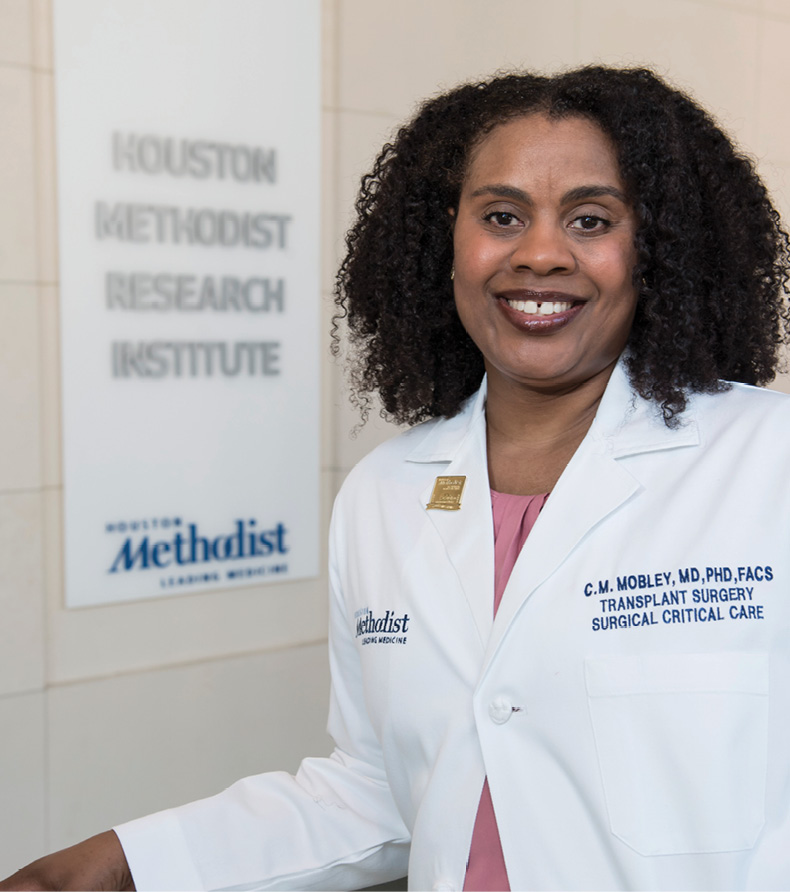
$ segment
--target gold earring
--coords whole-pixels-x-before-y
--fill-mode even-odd
[[[450,277],[451,281],[454,280],[455,276],[454,264],[451,269],[451,272]]]

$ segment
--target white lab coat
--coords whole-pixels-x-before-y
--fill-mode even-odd
[[[482,782],[488,776],[512,889],[787,889],[790,880],[790,399],[738,384],[723,394],[694,396],[679,428],[668,429],[652,405],[633,395],[622,366],[617,366],[589,433],[559,480],[515,565],[495,621],[492,617],[494,552],[486,458],[483,390],[453,419],[429,422],[379,447],[350,474],[336,502],[331,535],[331,656],[334,686],[328,727],[339,747],[330,759],[306,760],[296,778],[274,773],[244,780],[218,796],[118,828],[138,888],[356,888],[409,872],[411,889],[461,889]],[[460,511],[426,510],[437,475],[467,477]]]

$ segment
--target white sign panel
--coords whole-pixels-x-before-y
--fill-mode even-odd
[[[64,441],[66,604],[73,607],[315,576],[318,568],[319,378],[318,231],[319,209],[319,8],[314,0],[54,0],[54,24],[60,238]]]

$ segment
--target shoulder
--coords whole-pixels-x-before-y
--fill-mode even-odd
[[[358,462],[345,479],[335,499],[330,534],[330,552],[335,563],[364,561],[374,554],[381,561],[386,542],[388,550],[407,551],[422,528],[425,501],[424,494],[437,474],[441,474],[445,465],[409,460],[441,426],[441,420],[433,420],[419,425],[383,443]]]
[[[790,396],[780,392],[734,382],[724,382],[727,388],[721,392],[712,394],[694,394],[689,401],[691,410],[696,412],[702,423],[718,427],[723,426],[730,428],[756,426],[761,429],[763,426],[785,428],[790,424]]]
[[[451,462],[471,432],[478,431],[480,424],[484,424],[485,388],[469,398],[458,414],[450,418],[441,417],[424,422],[384,442],[369,453],[352,469],[341,488],[338,500],[351,498],[363,491],[369,496],[374,489],[385,487],[389,498],[405,490],[421,489],[431,481]]]
[[[348,474],[340,490],[339,499],[347,499],[362,491],[370,494],[371,489],[381,486],[400,486],[421,480],[421,464],[409,461],[409,456],[425,444],[435,429],[441,425],[441,419],[434,419],[418,425],[401,433],[382,443],[361,459]]]
[[[699,455],[720,462],[733,462],[745,472],[747,465],[761,465],[764,470],[773,474],[790,472],[790,452],[786,445],[790,440],[790,395],[739,383],[727,383],[727,389],[714,394],[694,394],[689,399],[687,413],[697,431],[699,445],[703,448]]]
[[[402,430],[394,436],[380,444],[360,459],[351,473],[357,474],[377,473],[380,469],[388,467],[394,462],[405,461],[412,452],[420,447],[436,428],[442,424],[443,419],[431,419],[408,429]]]

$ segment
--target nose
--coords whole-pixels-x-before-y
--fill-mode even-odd
[[[511,267],[515,270],[530,270],[539,275],[545,275],[570,272],[575,268],[576,262],[569,239],[563,228],[552,220],[533,219],[521,235],[514,243],[514,248],[510,259]]]

